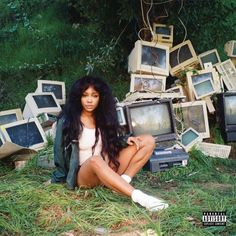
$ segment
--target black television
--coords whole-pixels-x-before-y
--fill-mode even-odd
[[[228,91],[224,93],[219,93],[216,95],[217,99],[217,104],[216,108],[217,116],[219,123],[222,136],[225,142],[232,142],[236,141],[236,91]]]
[[[176,127],[174,116],[172,103],[171,99],[161,99],[159,100],[151,100],[139,102],[128,104],[125,107],[126,114],[129,131],[131,133],[135,136],[145,134],[151,134],[155,139],[155,140],[159,142],[164,141],[173,140],[177,138]]]

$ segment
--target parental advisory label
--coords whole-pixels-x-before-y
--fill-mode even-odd
[[[211,211],[207,212],[203,212],[202,221],[203,226],[226,226],[227,217],[226,216],[226,211]]]

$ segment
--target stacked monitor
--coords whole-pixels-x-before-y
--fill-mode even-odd
[[[30,93],[26,96],[25,101],[26,99],[26,104],[23,112],[23,116],[25,119],[30,118],[37,117],[39,114],[44,113],[49,113],[54,115],[58,115],[60,113],[61,109],[61,108],[53,92],[45,92],[43,93]]]
[[[176,75],[186,67],[188,66],[192,66],[196,64],[199,64],[198,58],[190,40],[187,40],[182,43],[177,45],[170,49],[170,72],[172,76],[175,76]]]
[[[60,81],[42,80],[38,80],[38,86],[36,92],[28,94],[25,98],[26,103],[22,115],[21,109],[13,109],[0,112],[0,146],[2,146],[6,141],[14,143],[24,147],[33,149],[38,150],[44,147],[47,142],[46,138],[45,133],[51,134],[50,131],[51,126],[55,121],[56,117],[61,111],[61,107],[65,102],[65,83]],[[46,123],[50,125],[45,126],[45,119],[46,117]]]
[[[228,59],[222,62],[218,65],[216,67],[221,76],[223,81],[225,85],[228,90],[236,90],[236,69],[231,59]]]
[[[39,93],[49,92],[53,92],[59,104],[65,104],[66,99],[65,86],[65,82],[60,81],[44,80],[38,80],[38,86],[36,92]]]
[[[173,104],[175,116],[177,121],[177,129],[181,131],[185,130],[189,128],[192,128],[198,132],[203,139],[205,138],[209,138],[210,137],[210,133],[208,117],[206,102],[202,100],[198,101],[179,103]]]
[[[220,85],[219,85],[215,82],[218,81],[218,76],[215,70],[212,68],[213,69],[208,69],[192,72],[194,71],[190,71],[186,73],[187,77],[189,92],[189,99],[191,100],[200,99],[211,95],[215,93],[216,93],[217,90],[220,90]],[[192,91],[193,93],[190,92]]]
[[[140,40],[135,41],[135,46],[131,52],[128,58],[128,72],[133,73],[155,74],[162,75],[166,76],[169,75],[169,47],[165,45],[153,42],[149,42]]]
[[[157,43],[162,43],[169,46],[170,47],[172,47],[173,43],[173,25],[169,25],[161,24],[154,23],[153,26],[153,36],[152,41],[159,42]]]
[[[218,53],[217,49],[213,49],[208,51],[207,51],[198,55],[198,58],[202,69],[203,69],[206,67],[203,65],[210,62],[212,65],[213,66],[215,66],[221,63],[221,60]]]
[[[217,94],[217,106],[216,112],[217,110],[217,116],[219,120],[219,123],[222,135],[225,142],[235,142],[236,140],[236,91],[228,91],[226,92]]]

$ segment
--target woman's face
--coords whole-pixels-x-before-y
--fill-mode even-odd
[[[94,112],[94,111],[97,107],[99,103],[100,96],[99,92],[98,92],[92,87],[90,87],[84,91],[81,98],[81,103],[84,111],[89,112]]]

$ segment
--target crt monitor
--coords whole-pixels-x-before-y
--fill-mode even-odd
[[[18,109],[13,109],[2,111],[0,111],[0,125],[6,124],[20,120],[24,119],[23,118],[22,112],[20,108],[16,108]]]
[[[198,132],[203,139],[206,138],[210,138],[210,131],[208,117],[207,109],[206,105],[206,101],[202,100],[197,101],[187,102],[173,104],[176,120],[177,124],[177,128],[180,134],[181,133],[183,132],[183,129],[187,129],[191,127]]]
[[[236,40],[231,40],[227,42],[224,46],[224,51],[226,52],[227,56],[232,57],[236,57]]]
[[[188,128],[188,129],[183,132],[180,136],[181,145],[185,150],[186,151],[188,152],[193,146],[199,142],[203,141],[202,140],[201,136],[200,135],[196,130],[191,127]]]
[[[65,88],[65,82],[60,81],[44,80],[38,80],[38,86],[36,91],[39,93],[46,92],[53,92],[59,104],[65,104],[66,97]]]
[[[186,73],[187,77],[189,92],[189,96],[190,100],[194,100],[193,95],[191,92],[193,92],[197,100],[211,95],[215,93],[217,90],[214,82],[218,80],[217,74],[216,74],[215,70],[211,69],[204,69],[206,70],[195,71],[195,73],[191,71],[189,71]]]
[[[57,115],[60,113],[61,109],[60,105],[59,104],[56,99],[55,95],[51,92],[46,92],[42,93],[30,93],[26,96],[25,101],[26,99],[26,104],[24,109],[23,114],[24,119],[36,117],[40,114],[43,113],[48,113],[53,115]]]
[[[129,130],[133,135],[150,134],[158,141],[162,141],[173,140],[177,138],[176,131],[176,125],[173,113],[172,101],[169,99],[164,99],[160,100],[155,100],[140,102],[132,103],[126,105],[126,112]]]
[[[131,52],[128,58],[128,72],[133,73],[155,74],[168,76],[169,74],[169,47],[165,45],[154,42],[142,41],[143,40],[138,40],[135,42],[135,46]]]
[[[158,41],[161,42],[171,43],[172,45],[173,41],[173,25],[158,24],[154,23],[153,25],[153,29],[154,33],[153,39]]]
[[[216,106],[217,116],[219,120],[219,123],[222,136],[225,142],[232,142],[236,141],[236,91],[228,91],[226,92],[217,94],[217,104]]]
[[[213,67],[214,66],[215,66],[221,63],[221,60],[218,53],[217,49],[214,49],[207,51],[198,55],[198,57],[200,64],[203,70],[205,68],[204,65],[206,63],[207,63],[211,62]]]
[[[182,43],[177,45],[170,49],[170,72],[172,76],[176,75],[180,71],[184,69],[185,67],[194,65],[199,63],[196,53],[194,49],[190,40],[187,40]]]
[[[27,148],[31,148],[37,150],[43,148],[46,143],[47,143],[46,139],[45,134],[37,118],[33,118],[31,119],[23,120],[4,125],[0,127],[1,132],[5,140],[16,144]]]

